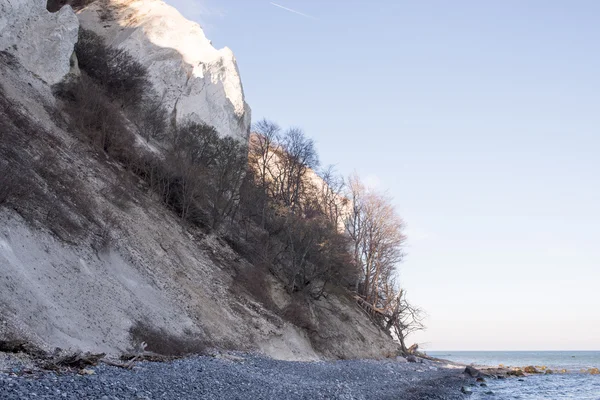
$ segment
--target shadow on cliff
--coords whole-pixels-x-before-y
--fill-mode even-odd
[[[95,32],[105,39],[108,44],[125,50],[131,54],[148,69],[153,87],[174,119],[179,122],[186,120],[205,123],[215,127],[222,136],[246,137],[249,132],[251,111],[244,99],[243,88],[234,56],[229,49],[216,50],[204,35],[199,25],[184,18],[173,8],[161,2],[148,1],[141,4],[126,0],[100,0],[94,1],[76,0],[69,3],[77,12],[81,27]],[[172,46],[160,45],[156,43],[157,37],[167,41],[174,39],[165,37],[174,28],[173,24],[186,33]],[[48,10],[55,10],[70,0],[48,0]],[[193,54],[183,54],[181,47],[193,45],[188,52]],[[198,62],[193,64],[186,61],[186,57],[196,58]]]

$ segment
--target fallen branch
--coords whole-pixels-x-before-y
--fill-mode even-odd
[[[132,369],[132,365],[129,364],[131,363],[124,363],[114,362],[106,359],[102,359],[101,362],[107,365],[121,368],[126,369]]]
[[[104,353],[94,354],[88,352],[84,353],[75,353],[69,354],[52,359],[47,362],[42,366],[44,369],[55,370],[59,370],[62,368],[71,368],[82,369],[87,366],[96,366],[101,359],[107,354]]]

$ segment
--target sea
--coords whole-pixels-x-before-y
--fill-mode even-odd
[[[593,375],[582,371],[600,367],[600,351],[434,351],[428,351],[427,355],[466,364],[489,366],[497,366],[501,364],[507,367],[544,366],[553,370],[567,369],[567,373],[560,373],[528,376],[520,380],[515,378],[505,379],[488,379],[486,383],[487,387],[476,386],[472,388],[473,392],[469,399],[510,399],[533,400],[554,400],[567,399],[590,400],[600,400],[600,375]]]

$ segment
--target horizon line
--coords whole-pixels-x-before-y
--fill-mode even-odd
[[[584,349],[586,350],[580,349],[547,349],[539,350],[541,349],[525,350],[521,349],[519,350],[448,350],[428,349],[424,349],[425,352],[429,351],[430,352],[600,352],[600,350],[596,349],[590,349],[592,350]]]

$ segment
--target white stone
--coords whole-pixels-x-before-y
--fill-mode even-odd
[[[245,102],[243,89],[235,58],[230,48],[215,49],[205,35],[199,24],[186,19],[174,8],[159,0],[106,0],[92,3],[77,14],[83,28],[91,30],[103,37],[109,45],[126,50],[148,68],[153,87],[163,99],[164,104],[179,122],[187,120],[206,123],[213,126],[224,136],[244,136],[248,133],[250,124],[250,108]]]
[[[14,55],[21,64],[27,69],[49,84],[59,83],[70,71],[70,61],[77,38],[79,24],[76,16],[70,6],[65,6],[55,13],[51,13],[46,10],[46,0],[0,0],[0,51],[6,51]]]

